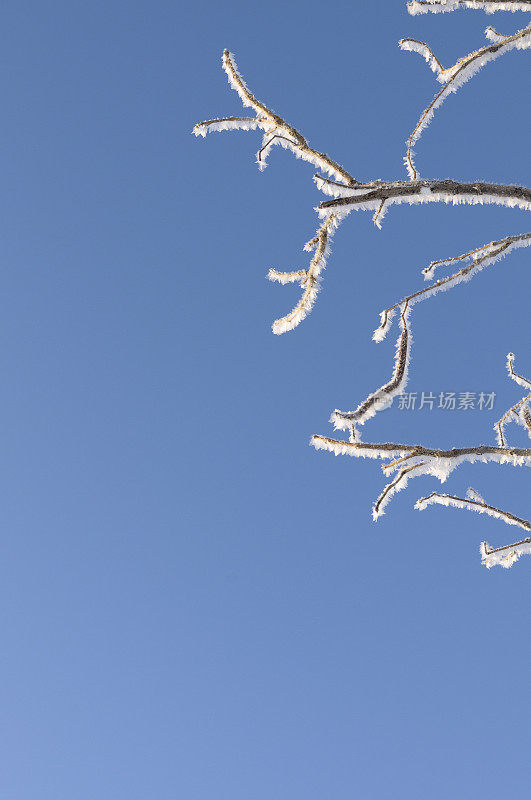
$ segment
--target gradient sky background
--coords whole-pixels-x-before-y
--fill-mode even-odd
[[[482,538],[497,546],[514,540],[516,531],[494,520],[441,508],[413,511],[414,501],[440,484],[422,477],[396,498],[378,525],[370,520],[370,506],[384,484],[378,463],[336,458],[307,447],[311,433],[330,433],[330,410],[351,408],[389,376],[396,334],[378,346],[370,340],[381,308],[423,285],[419,269],[430,262],[530,228],[523,212],[499,208],[400,207],[390,211],[380,232],[366,214],[352,214],[337,233],[322,293],[312,315],[294,332],[275,338],[269,324],[292,307],[299,290],[267,283],[266,270],[304,267],[301,246],[316,230],[314,170],[278,149],[264,175],[253,164],[260,137],[255,133],[214,134],[205,141],[190,136],[195,121],[242,111],[219,66],[223,46],[232,49],[253,91],[360,179],[404,178],[404,142],[437,85],[420,56],[400,52],[396,41],[406,35],[429,41],[445,64],[482,45],[486,23],[505,33],[523,27],[528,15],[469,12],[411,18],[402,2],[193,2],[4,2],[0,18],[2,93],[2,251],[0,332],[2,369],[0,548],[0,795],[7,800],[324,800],[419,798],[529,798],[530,641],[528,616],[531,558],[525,557],[509,571],[481,567],[478,548]],[[493,442],[493,421],[522,394],[504,373],[506,352],[514,350],[519,371],[530,375],[528,252],[521,250],[457,289],[415,309],[411,391],[496,391],[494,412],[405,412],[394,408],[364,426],[367,441],[402,440],[444,446]],[[529,56],[513,52],[491,65],[447,101],[416,149],[422,176],[530,184]],[[492,503],[529,517],[529,474],[523,468],[462,466],[445,486],[458,493],[472,485]],[[525,446],[524,432],[512,426],[508,441]]]

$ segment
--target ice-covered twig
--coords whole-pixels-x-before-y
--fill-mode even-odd
[[[529,404],[522,404],[522,405],[519,411],[519,420],[522,425],[527,431],[529,438],[531,438],[531,410]]]
[[[382,492],[374,503],[372,511],[372,517],[375,522],[376,520],[385,513],[384,509],[394,495],[406,487],[410,477],[413,477],[413,473],[421,474],[426,462],[421,462],[417,465],[409,466],[401,470],[397,476],[388,484],[384,488]]]
[[[436,74],[438,81],[444,84],[442,88],[423,112],[420,117],[407,142],[407,151],[404,159],[410,179],[414,181],[418,179],[418,172],[413,161],[413,147],[433,118],[435,111],[444,101],[449,94],[454,93],[486,64],[513,49],[523,50],[531,47],[531,25],[512,35],[504,36],[499,35],[491,28],[487,29],[487,36],[493,43],[471,53],[459,60],[451,67],[444,69],[429,47],[424,43],[414,39],[403,39],[398,43],[402,49],[420,53],[426,60],[431,68]],[[448,7],[440,10],[450,10]]]
[[[379,411],[389,407],[395,396],[403,391],[406,385],[411,348],[411,334],[408,320],[410,311],[407,299],[402,306],[401,315],[401,323],[402,331],[396,343],[396,349],[395,364],[391,380],[367,397],[354,412],[342,412],[336,409],[331,416],[331,421],[336,429],[347,429],[353,426],[362,425]]]
[[[493,241],[487,244],[469,251],[461,255],[432,261],[428,266],[421,270],[425,280],[431,279],[436,269],[440,266],[450,266],[459,262],[481,257],[485,255],[489,255],[494,251],[506,244],[512,249],[513,241],[515,247],[526,246],[531,243],[531,234],[523,234],[513,237],[507,237],[502,240]],[[503,255],[507,255],[507,248],[503,248]]]
[[[460,9],[473,9],[485,11],[487,13],[493,13],[497,11],[531,11],[531,0],[411,0],[407,5],[408,10],[411,15],[421,14],[430,12],[435,13],[451,12]]]
[[[237,92],[244,106],[252,108],[256,114],[256,118],[245,118],[229,117],[210,120],[197,124],[192,131],[198,136],[205,136],[209,131],[232,130],[252,130],[260,127],[265,133],[263,143],[257,155],[258,166],[262,169],[266,166],[267,156],[272,146],[279,145],[293,152],[297,157],[309,162],[322,171],[347,185],[355,185],[358,181],[340,165],[327,155],[311,148],[301,133],[254,96],[248,88],[238,70],[233,55],[227,50],[223,50],[222,65],[227,75],[230,86]]]
[[[429,495],[418,500],[414,507],[418,510],[423,510],[430,505],[435,504],[483,513],[503,521],[507,524],[517,526],[531,532],[531,523],[512,514],[485,503],[485,501],[468,498],[460,498],[453,495],[434,492]]]
[[[484,503],[485,502],[481,495],[474,489],[470,486],[467,490],[466,494],[466,498],[472,500],[476,501],[480,503]]]
[[[531,390],[531,381],[518,374],[514,370],[513,365],[515,357],[511,351],[507,356],[507,368],[509,376],[520,386],[527,389]]]
[[[498,548],[493,548],[485,541],[480,544],[481,563],[489,569],[497,565],[508,568],[519,559],[521,555],[527,554],[531,554],[531,537],[525,539],[510,545],[503,546]]]
[[[445,291],[461,283],[469,280],[487,266],[496,262],[514,249],[531,245],[531,233],[527,233],[492,242],[455,258],[431,262],[429,266],[422,271],[426,279],[431,277],[436,267],[443,264],[448,264],[471,259],[471,263],[446,278],[438,280],[427,287],[409,295],[380,313],[381,324],[374,333],[373,340],[380,341],[384,339],[390,326],[390,318],[395,309],[407,302],[410,307],[436,294],[441,291]]]
[[[512,419],[523,426],[531,437],[531,415],[528,404],[531,400],[531,391],[514,405],[495,423],[494,427],[497,442],[500,446],[505,447],[506,443],[504,428]],[[507,369],[510,377],[519,385],[527,389],[531,389],[531,381],[515,373],[513,367],[514,357],[514,353],[509,353],[507,357]]]
[[[283,273],[271,269],[268,274],[269,279],[284,283],[299,281],[304,291],[299,301],[289,314],[275,321],[272,326],[273,333],[280,334],[293,329],[307,316],[313,306],[319,290],[321,272],[325,267],[330,248],[330,241],[337,224],[337,220],[334,214],[329,214],[318,230],[316,237],[305,245],[306,250],[315,250],[308,269],[289,273]]]
[[[462,498],[452,495],[434,492],[427,496],[419,499],[415,505],[416,510],[423,510],[428,506],[434,504],[483,513],[500,520],[510,525],[519,527],[526,531],[531,532],[531,523],[508,512],[487,504],[474,490],[468,489],[467,498]],[[507,568],[517,561],[519,557],[525,553],[531,553],[531,536],[516,543],[498,548],[491,548],[487,542],[482,542],[480,550],[483,564],[489,568],[497,564]]]
[[[485,34],[486,38],[490,41],[497,42],[501,42],[509,36],[506,34],[501,34],[496,31],[492,26],[488,26],[485,30]]]
[[[443,76],[446,71],[431,49],[427,44],[419,40],[412,38],[404,38],[399,41],[400,48],[405,51],[416,52],[421,55],[425,59],[429,66],[436,75],[438,80],[441,80],[441,76]]]
[[[355,187],[358,183],[354,177],[327,155],[311,148],[302,134],[255,97],[249,89],[238,71],[233,55],[224,49],[222,63],[231,87],[237,92],[244,106],[252,108],[256,114],[256,118],[238,117],[229,117],[210,120],[197,124],[194,128],[194,134],[205,137],[208,131],[235,130],[253,130],[259,128],[265,132],[263,143],[257,155],[258,164],[262,169],[266,164],[267,156],[272,146],[277,144],[292,151],[298,157],[309,162],[336,180],[337,184],[344,188]],[[301,299],[289,314],[273,323],[273,331],[277,334],[293,329],[305,318],[311,309],[318,293],[321,273],[325,267],[331,238],[339,220],[335,213],[331,212],[325,215],[325,220],[319,228],[315,237],[303,248],[308,251],[315,250],[308,269],[291,272],[281,272],[272,268],[268,274],[269,279],[283,284],[299,282],[304,291]]]

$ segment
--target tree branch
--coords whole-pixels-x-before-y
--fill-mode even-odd
[[[302,134],[262,102],[250,91],[237,69],[233,56],[226,49],[223,54],[223,66],[231,86],[238,94],[244,106],[254,110],[256,117],[230,117],[208,120],[195,126],[194,133],[205,137],[208,131],[261,129],[265,136],[256,157],[260,168],[264,167],[271,147],[280,145],[325,173],[313,176],[318,188],[331,199],[321,202],[316,210],[323,221],[313,239],[305,245],[305,250],[314,251],[308,268],[289,272],[270,269],[268,278],[283,284],[298,282],[303,290],[302,297],[291,312],[273,324],[275,334],[293,329],[306,317],[315,302],[334,229],[353,210],[372,210],[374,223],[379,227],[390,205],[435,202],[458,204],[495,204],[531,211],[531,190],[526,187],[482,182],[464,183],[452,179],[420,181],[413,159],[413,147],[439,107],[449,94],[455,92],[485,64],[512,49],[531,48],[531,25],[513,34],[500,34],[489,26],[485,31],[489,44],[463,57],[446,69],[429,46],[420,40],[409,38],[400,40],[402,49],[420,53],[443,86],[425,110],[409,138],[405,160],[410,180],[360,182],[329,156],[310,147]],[[531,245],[531,232],[488,243],[455,257],[433,261],[421,271],[430,280],[441,265],[460,264],[456,272],[396,302],[381,313],[381,323],[372,337],[378,342],[384,338],[399,307],[401,331],[397,341],[394,367],[391,379],[350,412],[333,411],[331,419],[335,427],[350,430],[350,442],[317,435],[310,442],[315,448],[358,457],[383,459],[382,469],[386,475],[396,473],[380,494],[373,508],[373,519],[380,517],[391,497],[406,486],[410,478],[427,475],[446,481],[451,472],[463,463],[490,462],[515,466],[531,466],[531,448],[507,447],[503,427],[511,420],[517,420],[531,436],[531,382],[514,371],[512,353],[508,357],[507,366],[510,378],[529,392],[510,408],[495,425],[498,435],[497,446],[479,445],[445,450],[407,444],[360,442],[357,429],[380,410],[391,405],[393,399],[407,384],[411,342],[410,310],[414,304],[467,280],[514,249]],[[482,9],[488,13],[499,10],[531,11],[531,0],[413,0],[407,4],[410,14],[451,12],[460,8]],[[529,522],[489,505],[472,489],[465,498],[434,492],[418,501],[415,508],[422,509],[435,503],[474,510],[499,518],[507,523],[531,530]],[[482,542],[482,560],[488,567],[498,564],[509,567],[523,552],[531,552],[531,537],[509,546],[495,549]]]
[[[443,180],[420,180],[412,182],[400,181],[384,183],[359,184],[353,192],[347,188],[341,190],[341,195],[332,200],[323,201],[317,208],[321,218],[332,212],[341,219],[353,210],[377,210],[383,199],[390,205],[406,203],[410,205],[429,202],[440,202],[456,204],[495,204],[519,208],[527,211],[531,211],[531,190],[525,187],[481,182],[463,183],[449,179]]]
[[[506,444],[504,432],[505,425],[512,419],[520,423],[528,432],[531,438],[531,413],[527,404],[531,401],[531,392],[518,401],[493,425],[496,432],[497,443],[504,448]],[[526,388],[531,389],[531,382],[514,372],[513,368],[514,354],[510,352],[507,357],[507,367],[509,375],[517,384]]]
[[[483,500],[478,500],[471,497],[463,498],[448,494],[443,494],[434,492],[429,495],[418,500],[415,505],[415,509],[419,510],[423,510],[430,505],[435,504],[466,510],[472,510],[480,513],[484,513],[496,518],[502,520],[507,524],[520,527],[527,531],[531,532],[531,523],[516,516],[510,513],[489,505]]]
[[[204,137],[210,131],[243,129],[247,130],[259,128],[265,131],[267,137],[273,134],[272,138],[266,139],[257,155],[259,166],[263,169],[266,164],[267,152],[273,144],[280,144],[289,149],[298,157],[310,163],[341,181],[346,185],[355,185],[357,180],[341,166],[327,155],[311,148],[301,133],[254,96],[245,83],[237,68],[234,56],[225,49],[222,58],[222,65],[227,75],[230,86],[237,92],[244,106],[253,108],[257,115],[256,119],[230,117],[202,122],[196,125],[193,130],[196,135]]]
[[[480,544],[481,562],[489,569],[496,565],[499,565],[505,568],[509,568],[524,554],[531,554],[531,538],[527,538],[513,544],[504,546],[497,548],[493,548],[485,541]]]
[[[418,173],[413,160],[413,146],[420,138],[423,132],[433,118],[435,111],[444,101],[448,95],[455,92],[487,63],[513,49],[526,49],[531,47],[531,25],[510,36],[500,36],[491,29],[487,29],[488,38],[493,39],[492,32],[497,40],[492,44],[475,51],[460,59],[452,67],[444,69],[426,44],[414,39],[403,39],[398,43],[402,49],[417,52],[423,55],[432,69],[437,75],[437,80],[445,84],[424,111],[408,140],[405,161],[410,180],[418,180]]]
[[[428,13],[444,13],[466,8],[486,11],[488,13],[493,13],[497,11],[531,11],[531,0],[412,0],[407,4],[408,12],[412,15]]]
[[[401,322],[402,332],[397,341],[396,348],[395,366],[391,380],[369,396],[352,412],[342,412],[336,409],[333,413],[330,420],[336,429],[352,428],[354,437],[357,438],[355,429],[355,425],[362,425],[379,411],[389,407],[396,395],[403,391],[407,382],[407,376],[410,357],[411,337],[408,321],[409,314],[408,299],[403,304],[401,315]]]
[[[302,322],[311,310],[318,294],[320,283],[320,274],[325,267],[327,258],[329,254],[329,242],[338,223],[335,214],[329,214],[318,230],[315,238],[305,245],[305,249],[316,249],[308,270],[287,273],[283,273],[271,269],[268,274],[269,279],[278,281],[282,283],[294,282],[300,279],[300,283],[304,290],[300,300],[288,315],[276,320],[271,327],[276,335],[293,329]]]
[[[392,496],[406,487],[409,478],[424,475],[435,477],[444,483],[452,472],[463,463],[490,462],[515,466],[531,466],[531,448],[494,447],[482,445],[464,448],[453,448],[449,450],[437,450],[418,445],[387,443],[346,442],[314,434],[310,443],[318,450],[326,450],[337,455],[347,454],[355,457],[388,459],[395,458],[390,463],[382,465],[382,470],[388,474],[399,470],[397,477],[386,486],[373,508],[373,519],[376,520],[383,512],[385,506]]]
[[[434,492],[427,496],[419,499],[415,505],[415,509],[424,510],[427,506],[435,504],[483,513],[503,521],[507,524],[519,527],[531,533],[531,523],[512,514],[487,504],[473,489],[469,489],[466,498],[462,498],[452,495]],[[523,553],[531,553],[531,536],[516,543],[498,548],[491,548],[487,542],[482,542],[480,550],[483,564],[489,568],[498,564],[508,569]]]
[[[469,280],[486,267],[496,262],[514,249],[531,245],[531,233],[508,237],[502,240],[495,241],[456,257],[432,262],[428,267],[422,270],[425,278],[431,277],[436,267],[443,264],[455,263],[470,258],[472,262],[460,270],[445,278],[437,281],[425,288],[411,294],[381,312],[380,316],[381,324],[374,332],[373,339],[378,342],[384,339],[390,326],[394,310],[406,303],[411,307],[441,291],[445,291],[461,283]]]

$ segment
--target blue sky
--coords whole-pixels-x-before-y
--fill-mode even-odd
[[[82,2],[6,3],[1,14],[2,94],[2,359],[0,625],[1,789],[9,800],[146,800],[248,800],[527,797],[529,790],[529,633],[526,619],[531,561],[524,558],[509,571],[481,568],[478,547],[483,538],[496,545],[512,541],[512,531],[499,521],[441,508],[413,511],[415,499],[439,486],[423,477],[398,496],[378,525],[371,522],[370,506],[384,484],[378,464],[317,453],[307,445],[312,433],[330,433],[330,410],[351,408],[389,376],[395,337],[377,346],[370,340],[381,308],[422,285],[420,269],[429,262],[530,228],[522,211],[499,208],[402,207],[391,209],[380,232],[365,214],[351,215],[337,232],[321,295],[311,316],[293,332],[275,338],[269,324],[292,307],[298,288],[267,283],[266,270],[303,267],[302,245],[316,230],[314,170],[278,149],[261,175],[253,162],[260,138],[256,133],[213,134],[203,141],[190,136],[195,121],[242,111],[220,68],[221,50],[230,47],[254,92],[360,179],[403,178],[404,142],[437,85],[419,55],[399,52],[396,41],[405,35],[427,40],[447,64],[482,44],[486,23],[505,33],[523,27],[527,15],[465,13],[409,18],[402,2],[271,3]],[[513,349],[521,372],[530,375],[528,254],[520,250],[468,283],[415,309],[411,391],[496,391],[495,411],[389,411],[364,426],[365,439],[421,442],[440,447],[493,441],[492,423],[521,394],[505,373],[505,354]],[[491,65],[447,101],[416,148],[421,175],[530,185],[527,55],[513,52]],[[524,469],[462,466],[445,486],[459,493],[472,484],[491,503],[529,517],[529,477]],[[522,430],[508,430],[511,442],[526,446]]]

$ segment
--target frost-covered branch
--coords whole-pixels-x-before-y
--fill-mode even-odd
[[[325,450],[337,455],[348,455],[357,457],[387,460],[394,459],[381,467],[386,474],[398,473],[396,477],[386,486],[373,507],[373,519],[378,519],[384,512],[385,507],[393,495],[405,488],[410,478],[423,475],[435,477],[443,484],[452,472],[463,463],[486,463],[509,464],[513,466],[531,466],[531,448],[492,447],[483,445],[445,450],[433,449],[418,445],[387,443],[346,442],[315,434],[311,440],[312,446],[319,450]]]
[[[271,269],[268,274],[269,279],[280,283],[299,282],[304,291],[299,301],[290,313],[274,322],[272,328],[274,333],[280,334],[293,329],[304,319],[311,310],[316,299],[320,284],[320,274],[325,267],[330,248],[329,244],[337,224],[337,217],[333,214],[329,214],[318,230],[316,236],[306,244],[304,249],[308,251],[315,250],[308,269],[287,273]]]
[[[450,12],[460,9],[473,9],[485,11],[487,13],[494,13],[497,11],[531,11],[531,0],[411,0],[407,5],[409,13],[413,15],[428,13],[439,13]]]
[[[222,62],[231,87],[255,116],[232,116],[208,120],[195,126],[194,134],[205,137],[208,132],[225,130],[262,131],[263,139],[256,158],[260,169],[265,168],[270,150],[277,145],[315,166],[321,172],[313,176],[317,187],[327,198],[317,208],[321,222],[316,234],[303,248],[312,254],[309,267],[288,272],[270,269],[267,277],[282,284],[299,283],[303,295],[290,313],[274,322],[273,331],[278,334],[293,329],[307,316],[315,301],[329,252],[331,238],[339,223],[354,210],[370,210],[376,225],[380,228],[385,214],[392,205],[426,203],[493,204],[531,212],[531,191],[528,187],[481,182],[465,183],[453,179],[420,180],[413,158],[413,147],[446,97],[457,90],[487,63],[513,49],[531,49],[531,24],[513,34],[499,33],[490,26],[484,31],[489,44],[463,57],[447,68],[425,42],[411,38],[401,39],[400,47],[423,56],[442,87],[422,114],[407,143],[406,163],[409,181],[358,181],[345,169],[327,155],[311,148],[301,133],[257,98],[249,89],[238,71],[233,56],[225,49]],[[410,479],[424,475],[434,477],[443,482],[462,463],[491,462],[516,466],[531,466],[531,448],[508,447],[504,430],[509,421],[517,421],[531,435],[531,381],[515,372],[513,366],[514,356],[509,354],[507,364],[509,376],[527,393],[496,422],[497,446],[479,445],[444,450],[409,444],[361,442],[358,428],[382,410],[389,407],[397,394],[403,392],[407,384],[412,340],[410,313],[414,305],[468,280],[515,249],[530,246],[531,233],[524,233],[491,242],[454,257],[433,261],[421,271],[425,279],[432,281],[436,270],[456,264],[456,271],[402,298],[381,312],[380,325],[372,336],[376,342],[384,339],[398,311],[400,328],[391,378],[360,403],[354,411],[334,411],[331,418],[335,428],[349,431],[348,442],[317,435],[310,440],[313,447],[335,453],[383,460],[382,470],[390,479],[373,506],[373,519],[379,519],[393,496],[407,486]],[[413,0],[407,4],[411,14],[452,12],[460,8],[480,9],[490,13],[498,10],[531,11],[531,0]],[[477,492],[469,490],[465,498],[434,492],[418,501],[415,507],[421,510],[434,503],[485,513],[530,531],[530,523],[487,504]],[[482,560],[488,567],[498,564],[509,567],[523,552],[531,552],[531,537],[500,549],[482,542]]]
[[[527,389],[531,389],[531,381],[518,374],[514,370],[513,365],[515,357],[513,353],[509,353],[507,357],[507,368],[509,376],[520,386]]]
[[[385,513],[385,508],[394,495],[406,487],[410,478],[423,473],[423,468],[427,462],[422,461],[417,464],[403,468],[393,480],[385,486],[383,490],[373,505],[372,514],[374,522]]]
[[[480,495],[472,489],[468,489],[466,497],[462,498],[452,495],[434,492],[427,496],[419,499],[415,505],[416,510],[424,510],[430,505],[437,504],[448,507],[473,511],[491,516],[513,526],[519,527],[526,531],[531,532],[531,523],[508,512],[487,504]],[[531,553],[531,536],[516,543],[498,548],[491,548],[487,542],[482,542],[480,550],[483,564],[489,568],[498,564],[508,569],[522,554]]]
[[[262,145],[257,154],[257,162],[261,170],[267,165],[267,157],[273,145],[278,145],[293,152],[297,157],[309,162],[327,174],[333,176],[342,187],[358,185],[358,181],[341,166],[327,155],[311,148],[301,133],[254,96],[245,83],[237,68],[234,56],[224,49],[222,59],[223,68],[227,75],[230,86],[236,91],[245,107],[250,107],[255,113],[257,117],[228,117],[208,120],[196,125],[193,130],[196,136],[206,136],[207,132],[233,130],[264,130],[264,136]],[[315,251],[308,268],[291,272],[281,272],[272,268],[268,274],[269,279],[283,284],[299,282],[304,291],[300,300],[289,314],[273,323],[273,331],[277,334],[292,330],[307,316],[315,301],[319,288],[321,274],[326,265],[330,241],[340,219],[330,211],[312,240],[305,245],[304,249],[310,252]]]
[[[413,161],[413,147],[431,121],[437,108],[441,105],[449,94],[454,93],[486,64],[511,50],[516,49],[522,50],[531,47],[531,25],[512,35],[500,35],[490,27],[486,30],[487,37],[492,43],[459,59],[453,66],[444,69],[427,44],[414,39],[403,39],[398,43],[402,49],[416,52],[422,55],[436,75],[438,81],[444,85],[421,115],[407,142],[407,151],[404,159],[410,180],[418,180],[418,172]],[[439,10],[455,10],[446,7]],[[433,4],[428,10],[435,10]]]
[[[390,406],[395,396],[403,391],[407,383],[407,377],[411,348],[411,334],[408,320],[410,311],[407,299],[402,308],[400,320],[402,331],[397,341],[394,371],[391,380],[370,395],[352,412],[342,412],[336,409],[331,416],[331,421],[336,429],[343,429],[350,428],[354,441],[357,437],[356,425],[362,425],[380,411]]]
[[[332,200],[323,201],[317,209],[320,216],[324,217],[332,212],[341,220],[353,210],[367,210],[378,211],[383,200],[388,206],[396,204],[418,204],[434,202],[442,202],[455,205],[462,204],[494,204],[531,211],[531,190],[526,187],[481,182],[467,183],[447,179],[445,180],[420,180],[416,181],[376,182],[366,185],[360,184],[354,189],[343,187],[334,189],[338,196]],[[326,186],[330,191],[330,182]]]
[[[448,507],[452,507],[465,510],[472,510],[479,513],[483,513],[503,521],[507,524],[517,526],[527,531],[531,532],[531,523],[516,516],[510,513],[489,505],[481,498],[477,494],[474,490],[469,489],[466,498],[460,498],[453,495],[434,492],[429,495],[418,500],[415,505],[415,509],[422,510],[433,504],[437,504]]]
[[[350,429],[350,441],[346,442],[318,435],[312,437],[311,444],[317,449],[360,457],[379,458],[387,462],[382,467],[385,474],[396,474],[384,488],[373,507],[373,520],[379,519],[393,496],[406,487],[411,478],[429,474],[443,482],[461,463],[488,462],[531,466],[531,449],[507,447],[502,426],[514,417],[531,433],[531,392],[512,407],[497,424],[498,448],[481,445],[469,448],[455,448],[446,451],[393,443],[374,444],[360,441],[357,427],[391,404],[393,397],[407,385],[411,335],[408,319],[412,305],[467,280],[514,249],[531,245],[531,234],[527,233],[492,242],[458,256],[431,262],[423,271],[425,279],[431,279],[439,266],[465,263],[457,272],[407,296],[382,312],[380,325],[373,338],[380,342],[389,331],[395,311],[400,307],[402,332],[399,337],[393,375],[390,381],[365,399],[354,412],[334,412],[331,419],[336,429]],[[428,45],[415,39],[402,40],[401,47],[421,53],[444,87],[425,112],[409,140],[406,159],[411,183],[373,181],[369,184],[347,187],[321,176],[316,176],[317,187],[335,199],[322,202],[318,209],[321,217],[333,211],[340,219],[353,209],[374,211],[374,220],[379,227],[384,212],[394,203],[444,202],[459,203],[492,203],[531,210],[531,193],[527,188],[484,183],[464,184],[453,181],[420,181],[412,160],[412,147],[447,94],[454,92],[484,64],[511,49],[523,49],[531,46],[531,26],[509,37],[488,27],[485,35],[493,44],[473,53],[446,70]],[[531,530],[528,522],[488,505],[475,491],[469,490],[466,499],[434,493],[418,502],[416,508],[422,509],[435,502],[462,508],[469,508],[501,518],[506,522]],[[509,567],[524,552],[531,552],[531,538],[507,547],[494,549],[482,542],[482,561],[489,567],[498,563]],[[507,366],[510,376],[521,386],[531,390],[531,383],[513,371],[513,355],[509,354]],[[464,3],[453,3],[453,7],[437,10],[453,10]]]
[[[461,283],[468,281],[486,267],[498,261],[515,249],[531,245],[531,233],[526,233],[491,242],[481,247],[456,257],[431,262],[429,266],[421,270],[426,280],[431,278],[436,268],[442,265],[448,265],[468,260],[472,262],[446,278],[438,280],[427,287],[411,294],[380,313],[381,324],[374,332],[373,339],[378,342],[384,339],[391,324],[394,311],[405,303],[411,307],[417,303],[429,298],[441,291],[446,291]]]
[[[483,445],[445,450],[428,448],[424,446],[399,443],[376,443],[343,441],[315,434],[310,442],[317,450],[326,450],[336,455],[347,455],[366,458],[383,459],[399,457],[398,460],[382,466],[383,470],[393,472],[397,467],[399,462],[414,461],[418,459],[433,462],[425,474],[431,474],[444,481],[454,469],[462,463],[491,462],[516,466],[531,466],[531,449]]]
[[[260,169],[267,167],[267,158],[272,146],[278,145],[293,152],[297,157],[309,162],[319,169],[348,185],[354,185],[358,182],[340,165],[327,155],[311,148],[301,133],[254,96],[245,83],[237,68],[233,54],[225,49],[222,56],[222,66],[227,75],[229,84],[238,94],[244,106],[252,108],[256,114],[255,118],[228,117],[204,121],[196,125],[193,130],[195,135],[205,137],[208,132],[230,130],[251,130],[260,129],[265,132],[262,145],[257,154],[257,162]]]
[[[318,435],[312,437],[311,444],[317,449],[327,450],[337,455],[344,454],[360,457],[380,458],[384,460],[393,459],[381,467],[385,474],[391,474],[398,470],[399,474],[384,489],[373,509],[373,519],[378,518],[393,495],[405,488],[410,478],[422,475],[431,475],[444,482],[453,470],[464,462],[496,462],[500,464],[525,465],[531,466],[531,449],[509,448],[503,434],[503,427],[512,415],[526,428],[531,438],[531,412],[528,405],[531,400],[531,392],[509,410],[495,426],[498,433],[497,447],[480,446],[447,450],[435,450],[419,445],[409,445],[389,443],[379,444],[360,442],[356,426],[363,424],[380,410],[389,406],[398,390],[402,391],[407,379],[407,369],[409,358],[410,329],[408,324],[409,298],[403,306],[401,317],[403,331],[398,340],[394,374],[392,380],[367,398],[355,411],[347,413],[335,411],[331,419],[336,429],[351,428],[350,441],[346,442]],[[507,365],[509,375],[520,385],[531,389],[531,382],[514,372],[513,365],[514,355],[509,353]]]
[[[506,442],[504,429],[508,422],[515,421],[520,424],[527,430],[528,434],[531,439],[531,413],[529,405],[531,401],[531,391],[516,403],[495,423],[494,428],[496,435],[497,443],[502,447],[506,447]],[[507,357],[507,369],[510,377],[519,385],[527,389],[531,390],[531,382],[514,372],[513,363],[515,358],[513,353],[509,353]]]
[[[391,205],[403,203],[414,204],[427,202],[464,203],[472,204],[493,203],[531,210],[531,191],[524,187],[508,186],[478,182],[471,184],[451,180],[435,181],[394,181],[386,182],[379,180],[361,183],[330,157],[311,148],[302,134],[255,97],[249,89],[238,71],[233,56],[225,49],[222,61],[230,85],[238,94],[244,106],[249,107],[256,113],[255,117],[228,117],[208,120],[195,126],[194,134],[205,137],[208,131],[260,129],[264,131],[264,140],[257,156],[260,167],[264,166],[271,147],[278,144],[291,150],[299,157],[315,165],[332,178],[317,174],[314,178],[319,189],[334,199],[322,202],[317,210],[323,221],[315,236],[303,249],[315,252],[308,268],[287,272],[270,269],[268,275],[271,280],[284,284],[298,282],[304,290],[300,300],[289,314],[273,323],[273,331],[277,334],[292,330],[308,315],[316,299],[329,252],[332,235],[339,223],[353,209],[372,210],[374,223],[380,228],[385,213]],[[419,47],[427,47],[418,42]]]
[[[527,554],[531,554],[531,539],[529,537],[513,544],[504,546],[497,548],[493,548],[485,541],[480,544],[481,562],[489,569],[496,565],[508,568],[519,559],[521,555]]]

